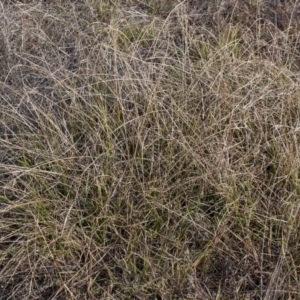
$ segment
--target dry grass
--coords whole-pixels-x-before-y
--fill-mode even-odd
[[[286,2],[245,0],[225,1],[197,1],[80,0],[76,1],[15,1],[3,1],[0,5],[0,106],[0,229],[0,299],[139,299],[143,300],[192,299],[299,299],[300,251],[300,146],[299,1]]]

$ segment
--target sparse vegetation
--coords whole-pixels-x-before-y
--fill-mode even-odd
[[[0,90],[0,299],[121,299],[162,300],[185,299],[300,299],[300,249],[300,84],[299,1],[207,0],[171,1],[111,0],[33,1],[3,1],[0,5]]]

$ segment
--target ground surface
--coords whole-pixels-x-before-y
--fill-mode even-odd
[[[258,1],[254,0],[212,1],[140,1],[136,0],[20,1],[1,1],[0,11],[0,299],[139,299],[143,300],[204,299],[299,299],[300,175],[300,88],[299,1]]]

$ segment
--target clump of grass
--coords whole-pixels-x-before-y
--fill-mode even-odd
[[[213,1],[94,1],[63,1],[20,3],[4,2],[1,7],[0,86],[1,90],[0,103],[0,229],[0,298],[7,299],[182,299],[295,299],[299,294],[299,134],[299,55],[297,6],[265,4],[255,1],[233,1],[219,5]]]

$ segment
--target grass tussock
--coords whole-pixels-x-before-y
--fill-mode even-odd
[[[0,299],[151,299],[299,299],[300,171],[299,6],[298,1],[257,1],[244,0],[224,1],[130,1],[79,0],[75,1],[2,1],[0,8],[0,91]]]

